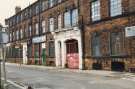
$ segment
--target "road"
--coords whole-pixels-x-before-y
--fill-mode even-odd
[[[111,76],[97,75],[86,73],[82,73],[68,72],[53,70],[43,69],[27,68],[29,67],[19,66],[21,67],[14,65],[6,65],[7,73],[7,77],[8,79],[13,81],[21,85],[26,86],[30,85],[31,86],[35,89],[135,89],[135,81],[130,80],[125,78],[126,77],[122,77],[123,73],[119,73],[113,74],[117,76]]]

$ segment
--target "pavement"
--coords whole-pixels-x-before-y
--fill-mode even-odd
[[[118,74],[124,77],[130,77],[134,78],[135,77],[135,73],[123,72],[108,71],[102,70],[86,70],[72,69],[63,68],[55,67],[48,66],[38,65],[27,65],[23,64],[19,65],[21,64],[11,63],[6,63],[6,65],[8,65],[20,67],[31,68],[37,70],[51,70],[49,71],[53,70],[51,71],[65,72],[81,73],[88,74],[98,75],[105,76],[116,77]]]
[[[20,86],[25,87],[25,88],[30,85],[31,86],[35,89],[134,89],[135,87],[135,74],[131,73],[121,72],[103,71],[89,70],[68,69],[65,69],[53,67],[40,66],[36,65],[23,65],[11,63],[6,63],[7,74],[7,78]]]

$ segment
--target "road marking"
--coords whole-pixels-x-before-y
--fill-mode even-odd
[[[26,87],[23,87],[9,80],[6,81],[13,85],[21,89],[26,89]]]

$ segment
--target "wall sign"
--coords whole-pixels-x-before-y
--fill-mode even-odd
[[[126,37],[130,37],[135,36],[135,26],[131,26],[133,27],[126,27],[125,29],[125,33]]]
[[[32,43],[40,43],[46,41],[46,36],[38,36],[40,37],[35,37],[32,39]]]

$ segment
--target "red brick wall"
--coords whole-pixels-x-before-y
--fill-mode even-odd
[[[81,9],[81,13],[84,17],[84,21],[85,25],[84,31],[85,37],[84,36],[85,43],[84,47],[85,51],[85,65],[86,69],[91,69],[92,65],[93,62],[97,62],[93,60],[97,58],[92,58],[91,51],[92,50],[91,45],[91,37],[94,31],[95,32],[100,32],[101,34],[101,48],[102,58],[100,58],[102,62],[103,69],[110,70],[111,65],[111,61],[108,60],[112,60],[112,57],[108,56],[110,55],[108,49],[109,51],[109,35],[111,32],[115,32],[119,31],[123,32],[123,35],[124,42],[122,46],[122,51],[131,57],[125,58],[120,58],[126,65],[126,66],[128,70],[128,66],[133,64],[135,63],[133,61],[132,64],[129,64],[132,62],[129,60],[133,59],[131,60],[135,59],[135,57],[133,57],[135,54],[134,55],[135,49],[135,44],[134,46],[135,39],[131,38],[127,38],[124,36],[125,34],[125,27],[134,25],[135,21],[134,16],[130,16],[130,17],[125,15],[124,17],[122,16],[117,17],[115,18],[111,18],[109,15],[109,1],[107,0],[101,0],[101,21],[94,23],[91,21],[90,2],[88,0],[84,0],[82,4],[83,4]],[[129,13],[129,0],[122,0],[123,2],[122,1],[123,14],[127,14],[128,11]],[[128,61],[123,61],[123,60],[127,60]],[[108,58],[104,58],[105,57],[109,57]]]

